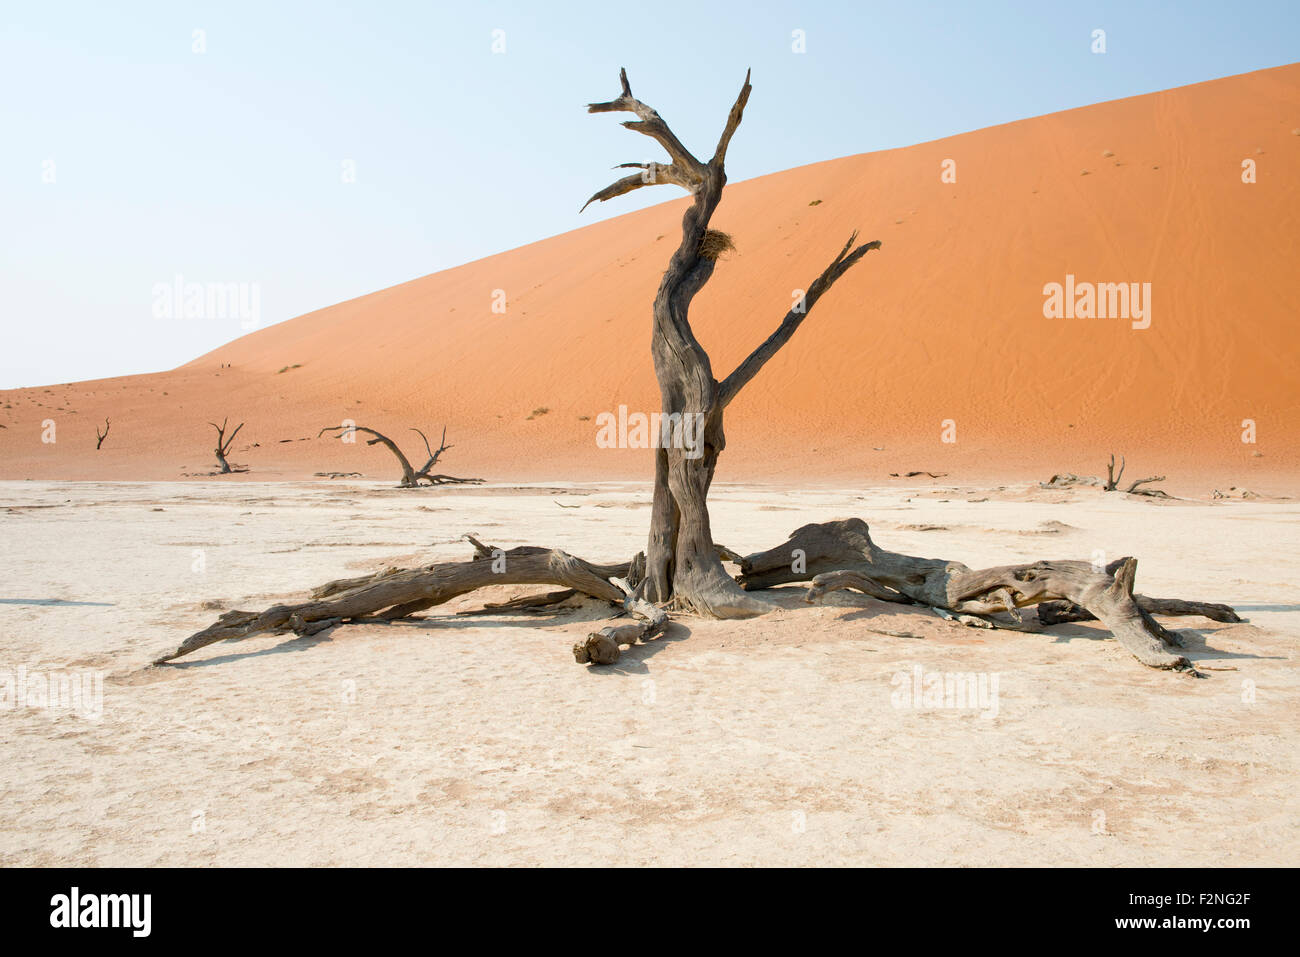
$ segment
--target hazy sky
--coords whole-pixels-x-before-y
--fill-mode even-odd
[[[0,307],[3,311],[0,388],[169,369],[246,332],[238,318],[156,318],[161,286],[184,282],[257,284],[261,326],[679,195],[673,188],[647,189],[577,215],[583,200],[613,179],[616,162],[657,159],[653,142],[620,129],[615,117],[586,115],[584,104],[616,96],[618,66],[626,65],[635,95],[656,107],[695,152],[709,154],[747,67],[753,67],[753,95],[727,161],[732,181],[839,156],[900,146],[1040,114],[1300,60],[1300,2],[1105,3],[719,2],[480,3],[402,2],[0,2]],[[1095,29],[1106,30],[1106,53],[1091,52]]]

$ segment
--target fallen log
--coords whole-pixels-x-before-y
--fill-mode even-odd
[[[660,609],[632,596],[625,578],[634,564],[595,565],[556,549],[524,546],[507,550],[492,548],[466,535],[476,550],[472,561],[446,562],[410,569],[387,568],[372,575],[333,581],[316,588],[307,602],[275,605],[261,612],[230,610],[208,627],[190,636],[175,650],[154,660],[154,664],[163,664],[219,641],[240,639],[264,632],[310,635],[351,620],[395,621],[485,586],[516,584],[557,584],[616,605],[653,626],[645,632],[651,636],[661,630],[668,616]]]
[[[1225,604],[1177,599],[1155,598],[1135,593],[1134,598],[1139,608],[1149,615],[1156,614],[1173,617],[1197,616],[1224,623],[1239,623],[1243,621],[1231,606]],[[1062,623],[1090,620],[1096,620],[1096,616],[1086,609],[1068,601],[1042,602],[1037,609],[1040,623],[1049,626]],[[1113,577],[1123,560],[1113,561],[1105,566],[1105,572]]]
[[[742,558],[737,582],[748,591],[785,583],[809,582],[808,601],[815,601],[831,590],[851,588],[885,601],[912,602],[960,614],[979,615],[1009,614],[1018,620],[1018,608],[1045,603],[1069,602],[1101,621],[1140,662],[1154,668],[1193,670],[1187,658],[1168,649],[1178,645],[1177,636],[1163,628],[1151,615],[1164,608],[1193,608],[1236,617],[1229,607],[1169,600],[1140,599],[1132,593],[1137,560],[1126,556],[1102,570],[1085,561],[1043,561],[975,570],[959,562],[909,556],[886,551],[872,542],[867,524],[859,518],[802,526],[781,546]]]

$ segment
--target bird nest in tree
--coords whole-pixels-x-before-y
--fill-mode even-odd
[[[704,258],[716,261],[723,253],[735,250],[735,246],[730,235],[719,230],[708,229],[701,240],[699,248],[699,255]]]

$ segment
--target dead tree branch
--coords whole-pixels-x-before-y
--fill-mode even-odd
[[[705,182],[707,168],[689,152],[655,110],[632,96],[625,69],[620,69],[621,94],[612,101],[588,104],[588,113],[631,112],[639,119],[622,122],[624,127],[651,137],[661,144],[670,157],[670,163],[623,163],[614,168],[637,168],[643,172],[622,178],[595,194],[584,203],[582,211],[593,202],[603,202],[647,185],[671,184],[678,185],[689,193],[695,193]],[[748,72],[745,87],[737,105],[741,111],[748,96],[749,78]],[[732,107],[736,126],[740,119],[736,107]],[[725,147],[720,143],[720,148],[725,156]],[[715,156],[720,167],[722,161]]]
[[[1134,598],[1139,608],[1148,616],[1156,614],[1174,617],[1197,616],[1224,623],[1239,623],[1243,621],[1230,605],[1209,602],[1156,598],[1135,594]],[[1051,601],[1039,604],[1037,608],[1039,621],[1045,625],[1097,619],[1096,615],[1070,601]],[[1106,574],[1113,577],[1126,559],[1118,559],[1107,564],[1104,570]]]
[[[669,618],[663,609],[637,597],[631,585],[622,578],[613,577],[609,580],[624,593],[624,610],[641,620],[617,626],[607,626],[588,635],[586,640],[573,646],[573,653],[577,663],[610,664],[617,662],[621,654],[620,646],[648,640],[661,634]]]
[[[868,252],[881,247],[881,242],[876,240],[854,248],[858,233],[855,231],[835,258],[812,283],[800,300],[786,315],[776,330],[741,363],[719,386],[718,403],[724,408],[757,373],[789,340],[806,317],[808,312],[826,290],[845,272],[855,264]]]
[[[1138,660],[1151,667],[1191,670],[1186,657],[1168,650],[1178,640],[1150,616],[1172,609],[1214,612],[1220,621],[1236,614],[1226,606],[1146,598],[1132,593],[1137,560],[1123,557],[1103,571],[1084,561],[1044,561],[976,570],[954,561],[919,558],[886,551],[872,542],[867,524],[856,518],[798,528],[784,545],[743,558],[738,582],[748,591],[791,582],[811,582],[807,597],[810,602],[835,589],[852,588],[885,601],[908,601],[955,613],[986,616],[1005,612],[1018,619],[1017,608],[1052,602],[1054,620],[1064,620],[1065,607],[1054,604],[1065,601],[1099,619]]]
[[[108,417],[106,417],[104,430],[101,434],[97,426],[96,429],[97,441],[96,450],[100,449],[109,432],[110,425],[110,421]]]
[[[1157,489],[1138,489],[1138,486],[1149,483],[1165,481],[1166,476],[1154,476],[1136,480],[1131,483],[1125,491],[1126,494],[1135,494],[1164,496],[1167,494]]]
[[[638,637],[651,637],[663,629],[668,617],[662,610],[633,596],[626,579],[633,564],[595,565],[559,550],[527,546],[504,550],[487,546],[467,535],[474,548],[474,558],[466,562],[445,562],[412,569],[388,568],[372,575],[330,582],[312,591],[310,600],[292,604],[277,604],[261,612],[227,611],[212,625],[190,636],[175,650],[154,660],[156,665],[171,661],[211,644],[267,632],[311,635],[349,621],[396,621],[482,587],[517,584],[556,584],[611,603],[647,624]],[[629,632],[591,641],[593,652],[587,659],[604,664],[619,651],[606,640],[616,638],[626,645]]]

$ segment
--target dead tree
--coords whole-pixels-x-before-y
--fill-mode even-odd
[[[1128,494],[1148,495],[1158,497],[1167,497],[1166,493],[1155,489],[1145,489],[1139,490],[1139,486],[1155,482],[1165,481],[1165,476],[1152,476],[1135,480],[1123,491]],[[1118,490],[1118,484],[1122,477],[1127,462],[1122,455],[1119,473],[1114,472],[1114,457],[1112,452],[1108,465],[1107,474],[1107,480],[1103,487],[1103,491],[1109,491]]]
[[[217,432],[218,441],[214,451],[222,474],[232,473],[232,469],[226,457],[229,453],[236,435],[244,423],[240,423],[230,435],[228,440],[225,436],[225,431],[228,421],[228,417],[223,420],[222,426],[218,426],[214,423],[209,423]]]
[[[323,428],[318,434],[318,438],[329,432],[339,432],[339,438],[358,432],[364,432],[374,437],[366,441],[368,445],[383,444],[395,455],[402,469],[402,476],[398,488],[417,488],[423,479],[431,485],[442,484],[479,484],[483,479],[471,478],[460,478],[448,475],[430,473],[442,453],[452,447],[445,443],[446,429],[444,425],[439,449],[435,451],[431,449],[427,438],[421,430],[412,428],[424,441],[428,455],[425,465],[418,470],[413,467],[410,461],[392,439],[370,428],[356,425],[342,425]]]
[[[1153,476],[1134,480],[1125,490],[1125,494],[1149,495],[1159,497],[1167,497],[1166,493],[1158,489],[1139,489],[1138,486],[1149,483],[1165,481],[1165,476]]]
[[[656,470],[643,596],[652,602],[672,602],[704,616],[722,618],[748,617],[769,611],[772,605],[742,591],[723,569],[713,542],[706,500],[719,456],[725,446],[723,419],[725,408],[793,335],[809,311],[834,282],[881,242],[857,245],[855,232],[768,338],[720,382],[714,376],[709,357],[695,337],[687,315],[692,300],[712,276],[719,253],[730,246],[730,238],[709,226],[726,184],[725,157],[751,92],[749,73],[728,116],[712,158],[701,162],[683,145],[656,111],[633,96],[625,70],[620,70],[621,94],[610,102],[588,104],[589,113],[626,112],[637,117],[622,124],[657,141],[668,154],[670,162],[626,163],[615,168],[640,169],[598,192],[585,203],[609,200],[647,185],[668,184],[679,186],[694,198],[682,220],[682,238],[661,280],[653,305],[652,352],[665,421],[681,421],[681,416],[697,414],[702,425],[702,450],[681,448],[681,443],[660,442],[656,454]]]
[[[1125,458],[1121,455],[1121,462],[1118,475],[1114,471],[1114,456],[1112,452],[1109,461],[1107,471],[1107,480],[1103,487],[1103,491],[1111,491],[1117,489],[1118,482],[1122,477],[1126,462]]]
[[[110,421],[108,417],[106,417],[104,430],[101,434],[97,426],[96,429],[97,441],[96,450],[99,450],[102,446],[103,441],[105,440],[108,434],[110,426]]]
[[[576,661],[603,664],[618,660],[621,645],[656,636],[666,624],[665,603],[713,617],[746,617],[774,607],[752,592],[786,583],[807,583],[810,602],[834,589],[851,588],[883,600],[930,607],[948,615],[1019,619],[1019,608],[1045,603],[1057,621],[1097,617],[1139,661],[1152,667],[1191,670],[1186,658],[1175,651],[1179,639],[1153,619],[1155,614],[1204,614],[1222,621],[1238,620],[1229,607],[1135,595],[1136,560],[1128,557],[1103,570],[1083,561],[1045,561],[975,570],[957,562],[900,555],[876,547],[862,519],[803,526],[777,548],[743,557],[713,543],[706,500],[718,458],[725,445],[722,419],[725,408],[792,335],[821,295],[879,241],[857,246],[855,233],[772,334],[721,382],[714,378],[708,356],[694,337],[687,316],[689,304],[713,273],[716,256],[729,245],[728,237],[708,227],[726,181],[723,161],[751,90],[748,75],[711,160],[703,164],[688,152],[654,110],[632,97],[625,72],[620,73],[622,92],[614,101],[589,105],[589,112],[629,111],[638,118],[623,125],[652,137],[669,152],[670,164],[624,163],[643,172],[621,179],[587,201],[604,201],[651,183],[668,182],[685,188],[694,198],[683,219],[681,244],[672,255],[654,302],[652,350],[664,414],[703,416],[703,449],[658,448],[649,549],[622,565],[596,565],[551,548],[490,549],[473,539],[474,559],[402,570],[396,568],[321,585],[306,602],[276,605],[261,612],[229,611],[155,663],[170,661],[213,643],[268,632],[308,636],[347,622],[396,622],[478,588],[502,584],[552,584],[566,591],[512,599],[496,607],[523,610],[548,606],[577,592],[609,603],[638,622],[604,627],[573,648]],[[395,454],[403,468],[403,488],[426,478],[446,446],[445,437],[424,468],[417,472],[391,439],[363,426],[338,426],[320,432],[366,431]],[[738,563],[741,573],[733,580],[722,567],[722,560]]]

